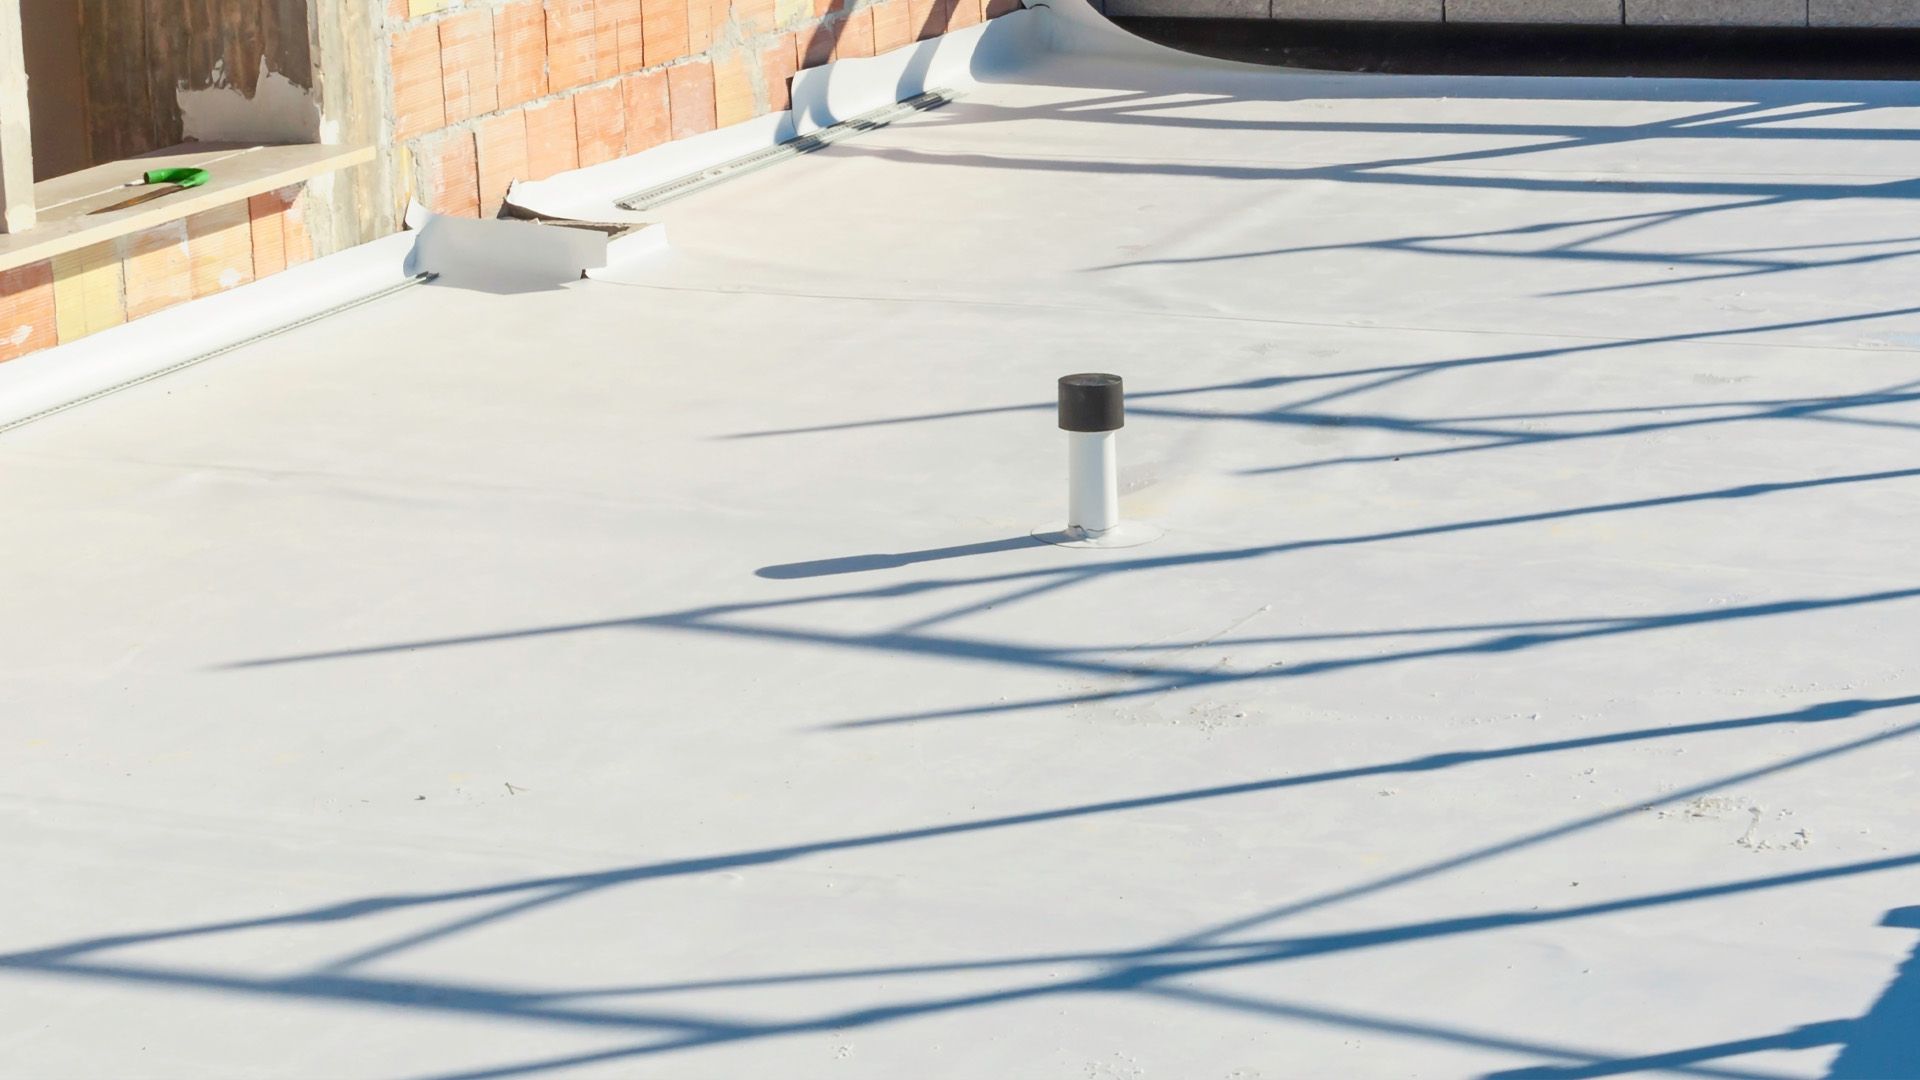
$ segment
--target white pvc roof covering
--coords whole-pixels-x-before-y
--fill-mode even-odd
[[[1248,75],[1056,58],[951,106],[673,205],[673,253],[605,280],[508,295],[423,286],[0,438],[0,867],[0,1072],[23,1077],[1020,1077],[1597,1076],[1648,1070],[1717,1077],[1892,1076],[1917,1059],[1920,737],[1920,354],[1919,90],[1903,85],[1450,80]],[[1147,548],[1076,552],[1027,540],[1064,509],[1051,380],[1084,369],[1126,376],[1125,509],[1168,530]]]

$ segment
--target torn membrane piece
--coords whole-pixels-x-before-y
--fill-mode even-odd
[[[666,245],[666,225],[651,216],[623,209],[600,197],[583,198],[565,187],[555,188],[552,181],[537,186],[516,181],[509,185],[500,213],[503,218],[533,222],[565,228],[584,229],[606,234],[607,246],[603,266],[664,249]]]
[[[437,283],[493,291],[524,291],[556,287],[581,278],[590,270],[606,266],[616,237],[600,224],[548,218],[479,220],[434,214],[415,202],[409,208],[405,223],[418,234],[407,260],[408,273],[433,273]],[[616,230],[623,238],[645,234],[637,222],[632,230],[622,227]]]
[[[492,220],[487,221],[437,215],[416,204],[409,207],[406,223],[418,233],[407,259],[407,272],[434,274],[437,283],[493,291],[522,291],[555,287],[580,278],[588,268],[605,265],[606,234],[591,231],[559,228],[528,222]]]

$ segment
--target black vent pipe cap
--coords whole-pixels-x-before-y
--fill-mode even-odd
[[[1123,381],[1119,375],[1100,373],[1082,373],[1061,377],[1058,381],[1058,425],[1063,430],[1075,432],[1103,432],[1117,430],[1124,426]]]

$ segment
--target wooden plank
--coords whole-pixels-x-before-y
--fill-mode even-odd
[[[261,38],[268,69],[285,77],[304,90],[314,86],[308,18],[308,0],[253,0],[259,4]]]
[[[264,69],[281,75],[304,89],[313,87],[306,0],[77,0],[81,9],[81,48],[89,106],[88,129],[93,158],[101,162],[127,158],[180,142],[185,132],[179,99],[181,90],[232,89],[251,99]]]
[[[36,219],[24,49],[18,0],[0,0],[0,233],[17,233],[32,228]]]
[[[263,65],[266,43],[263,38],[263,14],[259,0],[220,0],[222,7],[220,23],[225,45],[223,56],[226,76],[230,84],[250,99],[255,94]]]
[[[107,161],[134,156],[164,144],[152,142],[144,0],[79,0],[81,15],[81,49],[88,105],[88,137],[94,161]]]
[[[143,0],[146,32],[146,76],[148,81],[147,150],[180,142],[184,125],[178,103],[178,87],[183,85],[205,84],[212,57],[206,48],[208,36],[206,0]]]
[[[35,187],[41,221],[31,233],[0,235],[0,271],[162,225],[196,213],[247,200],[250,196],[294,185],[317,175],[372,161],[373,148],[308,145],[208,148],[196,143],[134,162],[119,162],[44,181]],[[86,211],[125,198],[128,193],[115,187],[135,177],[140,169],[201,166],[213,173],[209,184],[108,214],[90,215]]]

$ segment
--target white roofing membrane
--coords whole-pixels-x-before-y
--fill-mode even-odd
[[[962,101],[668,206],[672,250],[563,287],[503,292],[423,285],[0,436],[0,868],[0,1074],[24,1077],[1404,1077],[1875,1077],[1919,1074],[1920,574],[1913,551],[1920,492],[1919,90],[1911,85],[1310,76],[1056,53],[968,88]],[[1152,546],[1114,551],[1050,548],[1027,534],[1064,510],[1052,380],[1085,369],[1126,377],[1125,512],[1167,530]]]

